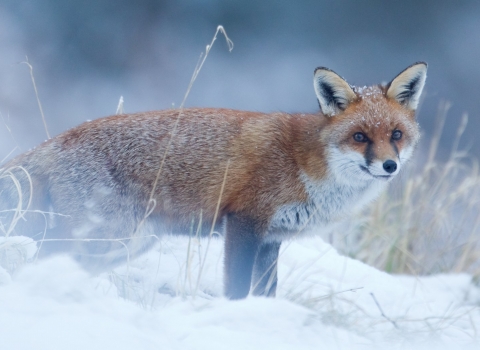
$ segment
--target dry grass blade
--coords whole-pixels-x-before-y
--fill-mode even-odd
[[[215,224],[217,220],[221,201],[225,186],[229,167],[230,163],[230,159],[226,165],[225,173],[224,174],[224,178],[221,185],[219,196],[215,212],[211,227],[211,229],[208,236],[207,247],[206,246],[205,257],[208,253],[208,252],[210,244],[214,231]],[[197,281],[193,295],[195,296],[199,286],[202,274],[206,259],[205,258],[200,266],[200,269],[198,275]]]
[[[224,26],[218,26],[210,45],[207,45],[205,55],[201,54],[200,59],[196,66],[185,95],[179,108],[179,111],[173,128],[170,133],[170,137],[162,157],[156,177],[150,193],[149,199],[145,214],[143,218],[137,226],[134,235],[135,235],[145,222],[149,215],[153,210],[156,204],[154,199],[155,191],[158,185],[158,182],[160,178],[167,155],[169,151],[180,120],[183,114],[183,108],[191,89],[215,41],[219,32],[225,36],[230,52],[233,48],[233,42],[228,37],[223,27]]]
[[[33,69],[32,65],[28,62],[28,57],[26,57],[26,61],[22,62],[28,66],[30,70],[30,74],[35,93],[37,101],[40,111],[42,118],[42,119],[47,136],[48,139],[51,139],[50,135],[48,131],[46,120],[43,111],[41,103],[39,97],[33,73]]]
[[[116,113],[114,114],[119,115],[124,114],[124,101],[123,96],[120,96],[116,111]]]
[[[14,136],[12,131],[5,119],[2,113],[0,113],[0,118],[1,116],[4,125],[11,137],[15,145],[13,149],[0,161],[0,165],[1,164],[9,158],[19,147],[15,137]]]
[[[0,180],[4,178],[10,179],[13,183],[18,194],[18,200],[16,208],[12,208],[13,216],[9,223],[6,228],[2,222],[0,228],[5,236],[8,237],[13,231],[16,225],[19,220],[24,218],[25,214],[27,213],[32,201],[33,189],[32,179],[31,179],[30,175],[26,169],[20,166],[16,166],[11,168],[5,169],[0,169]],[[25,208],[23,208],[24,198],[23,196],[24,194],[21,183],[13,173],[13,169],[18,169],[24,173],[26,177],[29,186],[28,197]]]

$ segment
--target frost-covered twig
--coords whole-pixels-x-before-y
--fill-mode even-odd
[[[393,326],[398,329],[399,328],[395,321],[394,321],[387,316],[385,314],[383,310],[377,300],[374,294],[372,293],[370,293],[370,294],[379,310],[381,312],[381,316],[385,318],[385,319],[391,323],[392,323]]]

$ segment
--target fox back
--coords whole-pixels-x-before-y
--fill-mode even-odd
[[[108,262],[114,264],[142,253],[163,233],[188,234],[192,225],[207,235],[213,228],[225,234],[225,295],[232,299],[245,297],[252,288],[254,294],[272,296],[276,293],[276,264],[281,241],[293,237],[310,225],[326,226],[343,219],[372,201],[398,173],[411,156],[420,135],[414,114],[426,79],[426,64],[422,62],[410,66],[385,86],[354,87],[328,68],[316,68],[314,75],[314,86],[321,112],[313,114],[262,113],[210,108],[172,110],[113,116],[82,124],[13,159],[0,169],[0,219],[5,233],[30,236],[38,240],[43,254],[69,250],[89,270]]]

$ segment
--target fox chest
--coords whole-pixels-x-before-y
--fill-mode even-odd
[[[283,236],[286,231],[290,234],[295,234],[307,228],[317,226],[324,227],[330,224],[346,219],[354,212],[360,210],[377,197],[385,187],[385,184],[379,183],[375,181],[355,183],[340,183],[333,181],[321,183],[316,183],[308,181],[304,181],[306,190],[309,196],[307,201],[303,202],[295,202],[284,205],[277,209],[270,222],[268,234],[272,238],[277,235]]]

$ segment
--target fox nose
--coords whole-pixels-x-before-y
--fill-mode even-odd
[[[395,161],[391,160],[387,160],[383,163],[383,167],[385,171],[391,174],[392,173],[396,171],[397,167],[397,163]]]

